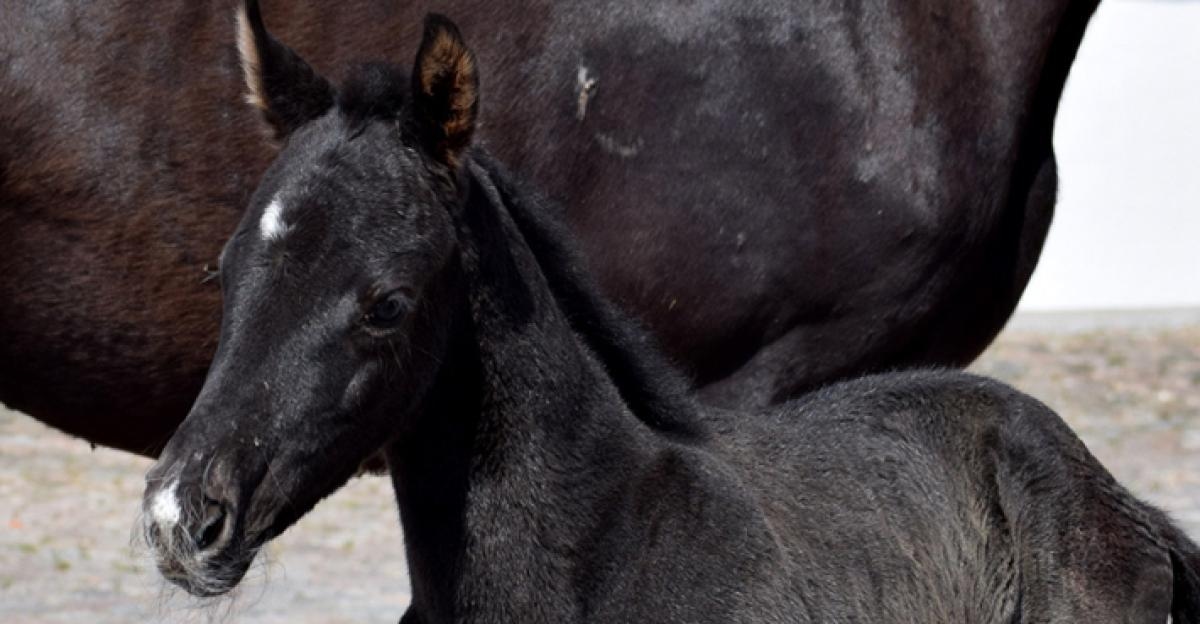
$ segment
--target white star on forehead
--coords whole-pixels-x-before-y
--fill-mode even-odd
[[[268,241],[279,240],[286,234],[288,227],[283,217],[284,206],[278,194],[269,204],[264,211],[260,220],[260,233],[263,240]]]

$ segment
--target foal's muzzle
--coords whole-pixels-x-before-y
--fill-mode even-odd
[[[144,499],[144,533],[148,544],[153,550],[158,568],[165,578],[197,596],[214,596],[228,591],[240,580],[253,557],[253,550],[244,549],[238,536],[239,505],[236,488],[221,470],[210,463],[201,471],[192,466],[166,461],[165,457],[147,476],[147,487]]]

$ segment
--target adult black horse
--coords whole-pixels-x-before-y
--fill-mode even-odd
[[[701,408],[628,321],[598,294],[553,215],[485,153],[469,148],[480,93],[475,62],[452,23],[432,17],[410,75],[386,66],[369,66],[336,93],[256,26],[245,34],[253,97],[290,139],[266,174],[221,261],[224,310],[218,353],[195,406],[147,479],[144,526],[165,576],[197,595],[223,594],[238,583],[258,549],[344,482],[384,439],[406,538],[413,599],[402,623],[743,622],[1149,623],[1200,623],[1200,549],[1163,515],[1123,490],[1049,408],[1001,384],[956,372],[896,373],[843,382],[754,413]]]
[[[948,0],[680,2],[491,2],[447,0],[435,4],[472,31],[494,95],[483,111],[482,137],[495,153],[569,209],[567,217],[605,291],[642,320],[710,401],[722,404],[771,403],[848,374],[922,364],[963,365],[977,355],[1004,324],[1030,276],[1050,221],[1056,184],[1051,132],[1062,84],[1096,0]],[[216,344],[219,291],[202,279],[272,155],[250,113],[226,105],[242,91],[236,51],[228,39],[234,3],[163,0],[150,7],[116,0],[73,3],[16,0],[0,7],[0,401],[91,441],[153,455],[189,409]],[[270,3],[265,19],[321,69],[412,47],[427,2]]]

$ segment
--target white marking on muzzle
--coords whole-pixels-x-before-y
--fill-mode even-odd
[[[277,195],[270,203],[264,211],[260,220],[260,233],[263,240],[268,241],[281,239],[285,234],[288,228],[286,223],[283,218],[283,212],[284,206]]]
[[[168,529],[175,526],[181,519],[181,508],[176,493],[179,482],[177,478],[156,494],[152,500],[149,512],[153,521],[162,527]]]

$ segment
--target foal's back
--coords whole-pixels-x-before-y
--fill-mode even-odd
[[[723,428],[721,454],[734,465],[774,531],[795,593],[815,621],[837,621],[847,613],[859,613],[863,621],[966,622],[1060,621],[1163,622],[1171,610],[1173,574],[1194,574],[1186,569],[1173,570],[1172,556],[1194,558],[1196,550],[1158,511],[1137,501],[1104,470],[1060,418],[1039,402],[997,382],[958,373],[922,372],[864,378],[831,387],[753,418],[731,419]]]

